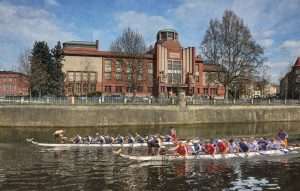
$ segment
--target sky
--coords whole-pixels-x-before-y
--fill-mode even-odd
[[[231,9],[240,17],[249,28],[256,42],[265,48],[265,55],[268,59],[266,63],[269,67],[268,71],[271,81],[277,83],[282,75],[288,70],[290,65],[294,64],[300,53],[300,18],[299,14],[300,6],[300,0],[177,0],[90,0],[86,1],[78,0],[0,0],[0,70],[12,70],[20,53],[26,49],[31,49],[35,41],[46,41],[51,49],[59,41],[64,42],[72,40],[94,41],[98,39],[100,43],[100,50],[108,51],[110,45],[122,32],[125,27],[130,27],[138,31],[144,38],[147,45],[149,46],[155,43],[157,32],[162,29],[170,28],[176,30],[179,34],[179,41],[183,47],[197,47],[197,54],[201,53],[199,47],[211,19],[221,19],[225,10]]]

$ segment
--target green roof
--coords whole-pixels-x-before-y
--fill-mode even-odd
[[[172,29],[163,29],[158,32],[173,32],[177,33],[178,32]]]

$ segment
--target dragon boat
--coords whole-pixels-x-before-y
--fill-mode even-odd
[[[57,143],[41,143],[34,141],[32,140],[34,139],[26,139],[27,142],[35,145],[47,147],[146,147],[148,146],[147,143],[126,143],[120,144],[116,143],[108,144],[110,143],[101,144],[97,143],[89,144],[79,143],[81,144],[67,143],[61,143],[63,144]],[[162,146],[164,146],[171,145],[169,146],[175,145],[171,142],[162,142]]]
[[[126,159],[138,161],[166,161],[187,160],[191,160],[212,159],[219,159],[240,158],[250,158],[255,156],[274,155],[280,155],[287,154],[298,153],[297,149],[300,149],[300,147],[291,147],[283,149],[275,150],[259,151],[255,152],[239,153],[218,154],[212,155],[206,154],[187,156],[187,157],[180,155],[153,155],[155,156],[147,155],[128,155],[116,152],[115,153]]]

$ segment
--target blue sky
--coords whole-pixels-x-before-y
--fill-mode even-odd
[[[129,26],[135,29],[143,35],[147,45],[154,44],[157,31],[166,28],[178,30],[180,43],[185,47],[193,46],[198,49],[209,22],[213,18],[220,19],[226,9],[232,9],[238,16],[242,17],[250,29],[256,41],[265,48],[265,56],[269,59],[266,64],[270,66],[269,73],[273,82],[277,82],[281,76],[300,54],[300,18],[299,14],[300,6],[300,0],[230,0],[226,1],[222,0],[91,0],[87,1],[71,0],[0,0],[0,69],[11,70],[20,52],[26,48],[32,48],[34,41],[47,41],[51,49],[57,41],[65,42],[71,40],[100,40],[100,50],[108,50],[110,44],[120,34],[125,27]]]

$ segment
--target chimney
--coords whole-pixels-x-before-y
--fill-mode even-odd
[[[96,40],[96,49],[99,50],[99,40]]]

